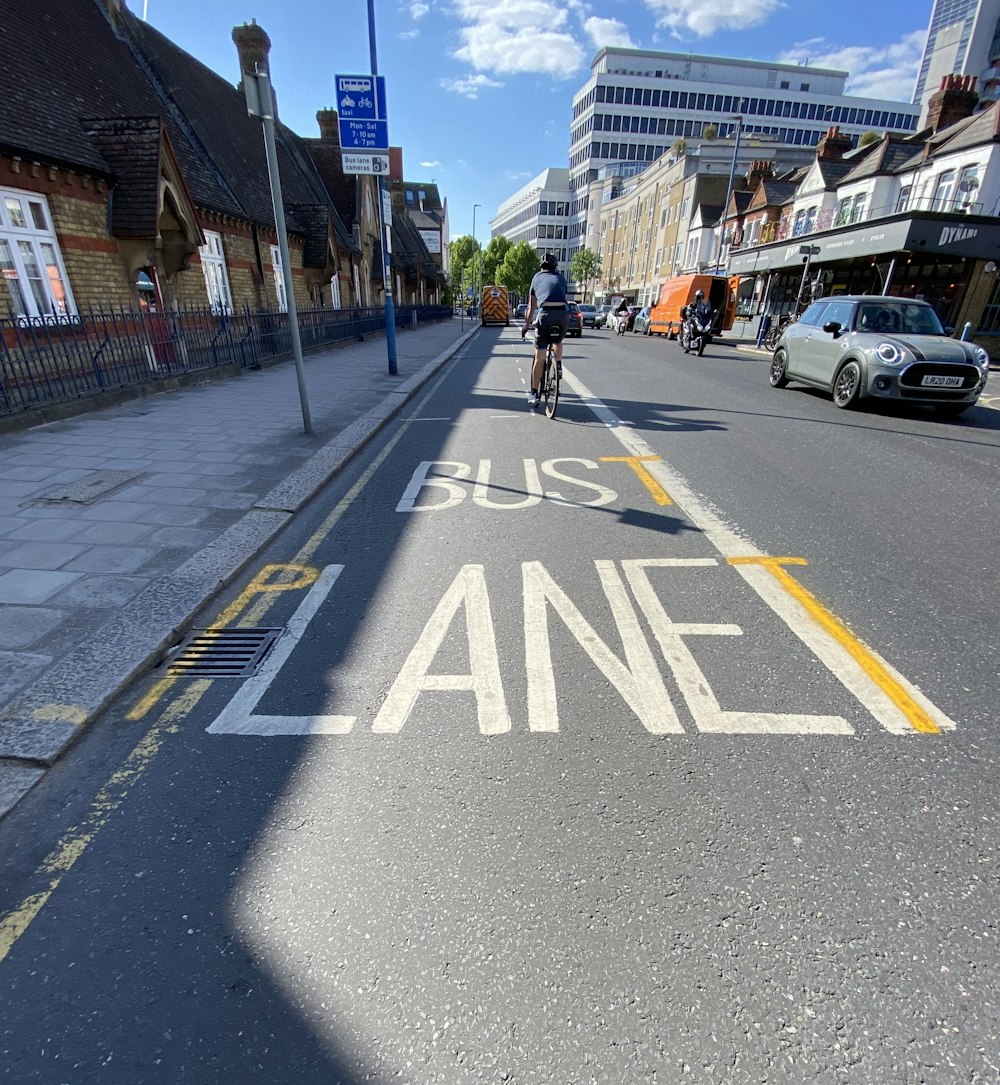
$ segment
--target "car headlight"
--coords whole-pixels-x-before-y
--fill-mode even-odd
[[[883,342],[878,344],[873,348],[873,352],[878,359],[885,364],[892,365],[898,364],[902,361],[904,356],[902,351],[893,343],[889,342]]]
[[[985,372],[989,371],[990,362],[990,358],[987,352],[982,348],[976,347],[974,352],[977,364]]]

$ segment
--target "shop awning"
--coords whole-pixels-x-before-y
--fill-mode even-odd
[[[815,264],[904,251],[936,253],[976,259],[1000,259],[1000,224],[992,217],[957,215],[906,215],[853,227],[800,236],[757,248],[731,253],[728,262],[728,273],[746,275],[801,265],[805,255],[800,250],[805,246],[812,246],[811,263]]]

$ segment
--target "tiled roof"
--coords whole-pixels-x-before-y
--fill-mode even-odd
[[[817,159],[816,164],[823,179],[824,185],[827,189],[835,188],[842,178],[854,168],[854,164],[848,161]]]
[[[997,141],[1000,137],[1000,102],[996,102],[986,109],[963,121],[960,121],[934,136],[934,155],[945,154]]]
[[[841,183],[848,183],[868,177],[893,172],[897,166],[913,157],[914,149],[912,142],[890,137],[882,138],[878,143],[871,145],[870,153],[860,161],[853,165],[852,169],[841,179]]]
[[[159,116],[146,118],[116,118],[83,120],[84,129],[111,167],[119,184],[114,191],[111,203],[112,211],[111,233],[121,238],[155,238],[158,232],[160,164],[161,141],[163,137],[161,120]]]
[[[123,15],[128,29],[164,90],[176,107],[192,138],[235,196],[246,216],[252,221],[273,225],[274,219],[261,122],[247,115],[244,94],[149,25],[126,11]],[[322,194],[304,179],[285,145],[286,132],[279,124],[278,157],[283,199],[287,205],[322,202]],[[193,183],[192,194],[200,204],[204,201]],[[238,57],[233,47],[234,76],[238,70]]]

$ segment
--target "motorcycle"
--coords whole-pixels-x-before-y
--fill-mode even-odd
[[[618,335],[624,335],[627,329],[628,319],[628,312],[620,312],[615,314],[616,326],[616,331]]]
[[[699,356],[703,355],[705,347],[711,343],[714,314],[710,311],[699,313],[690,310],[685,314],[680,333],[680,341],[685,354],[694,351]]]

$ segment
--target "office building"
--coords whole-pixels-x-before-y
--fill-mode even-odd
[[[553,167],[545,170],[526,184],[502,204],[490,223],[491,237],[504,236],[515,244],[526,240],[540,255],[547,253],[555,254],[560,262],[560,270],[566,271],[568,258],[568,218],[570,199],[567,168]]]
[[[744,131],[772,137],[781,145],[814,147],[832,123],[854,141],[866,130],[912,132],[917,128],[918,112],[910,103],[845,96],[847,72],[804,66],[622,48],[600,48],[591,65],[592,75],[573,98],[568,182],[572,193],[570,251],[581,246],[586,216],[586,187],[606,164],[621,162],[651,163],[680,139],[699,142],[706,136],[727,137],[735,130],[734,114],[743,116]]]
[[[919,110],[921,128],[925,125],[930,96],[938,90],[944,77],[953,74],[974,76],[979,82],[982,97],[988,102],[1000,98],[1000,66],[994,63],[1000,58],[1000,0],[934,0],[927,39],[916,83],[913,101]]]

